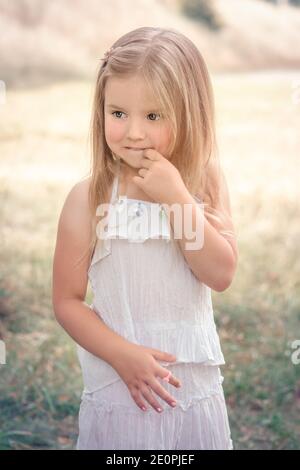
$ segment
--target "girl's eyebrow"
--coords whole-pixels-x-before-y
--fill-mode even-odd
[[[123,107],[112,104],[107,104],[106,107],[109,108],[120,109],[125,111],[125,107],[124,109]],[[158,111],[158,108],[153,107],[148,110],[144,110],[144,112],[149,112]]]

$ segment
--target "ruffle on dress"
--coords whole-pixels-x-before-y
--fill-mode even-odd
[[[182,383],[182,387],[178,389],[158,378],[163,387],[177,400],[177,408],[172,408],[152,390],[154,396],[164,410],[160,415],[143,396],[143,400],[147,407],[147,411],[142,411],[136,404],[124,382],[120,380],[112,385],[94,393],[83,393],[79,415],[79,422],[80,434],[77,444],[77,449],[103,449],[134,450],[145,449],[149,450],[162,449],[175,450],[181,449],[208,450],[233,449],[224,394],[222,386],[223,378],[219,368],[194,364],[173,364],[168,367],[174,376],[180,379]]]
[[[172,328],[170,328],[166,325],[159,329],[152,329],[149,325],[145,325],[140,328],[135,324],[135,333],[139,343],[151,348],[158,349],[162,351],[167,351],[177,356],[176,364],[189,362],[200,363],[210,365],[219,365],[226,364],[221,350],[219,338],[214,324],[208,331],[207,326],[199,324],[193,324],[181,322]],[[174,345],[174,351],[169,346]]]
[[[98,237],[94,252],[89,270],[90,271],[92,266],[111,253],[111,240],[117,238],[126,239],[130,242],[145,242],[148,238],[171,240],[171,234],[166,214],[163,208],[160,204],[130,199],[125,196],[119,196],[117,203],[111,204],[108,215],[108,221],[106,224],[104,218],[97,228],[97,235]]]
[[[162,239],[169,243],[173,239],[173,235],[168,218],[163,205],[158,203],[127,198],[126,196],[119,196],[118,200],[110,205],[108,216],[107,215],[108,222],[99,223],[97,234],[98,238],[90,266],[89,271],[93,265],[111,253],[111,240],[116,238],[127,239],[129,242],[142,243],[149,239]],[[194,196],[195,201],[202,206],[202,201],[196,196]]]
[[[170,328],[166,326],[162,329],[158,329],[154,330],[145,325],[141,328],[136,327],[135,337],[133,339],[130,335],[122,334],[124,338],[133,343],[162,351],[167,351],[176,356],[176,362],[158,361],[163,366],[172,366],[184,363],[197,363],[203,365],[215,366],[225,364],[225,360],[221,348],[218,334],[213,326],[208,333],[207,329],[200,325],[182,324],[182,321],[180,327]],[[79,361],[81,365],[86,392],[91,392],[115,382],[120,378],[116,371],[105,361],[95,356],[77,344],[77,352]],[[175,347],[173,352],[171,345]]]

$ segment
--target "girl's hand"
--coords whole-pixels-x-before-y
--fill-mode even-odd
[[[166,158],[162,156],[159,152],[153,149],[145,149],[143,152],[143,157],[141,161],[141,167],[138,173],[142,176],[133,176],[132,181],[158,203],[171,205],[177,201],[182,193],[188,192],[186,187],[177,168]]]
[[[171,354],[154,349],[141,346],[133,343],[128,343],[117,356],[111,365],[116,371],[127,386],[133,399],[140,408],[146,407],[143,398],[157,411],[161,407],[152,392],[155,392],[172,407],[171,402],[176,401],[165,389],[156,378],[157,376],[163,379],[169,375],[169,370],[163,367],[156,361],[159,360],[169,362],[176,361],[176,358]],[[179,380],[170,374],[168,382],[178,388],[182,385]]]

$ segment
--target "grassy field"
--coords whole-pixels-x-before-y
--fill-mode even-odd
[[[233,215],[237,232],[240,256],[238,269],[233,283],[227,291],[213,294],[215,316],[227,364],[221,368],[235,449],[300,449],[300,366],[292,363],[290,341],[300,338],[300,223],[299,193],[300,103],[293,88],[294,80],[300,77],[300,73],[274,72],[213,76],[217,106],[217,118],[220,153],[230,189]],[[87,174],[89,162],[87,138],[92,91],[91,83],[68,82],[31,90],[7,91],[6,104],[1,106],[0,147],[0,204],[1,229],[0,308],[1,331],[7,347],[7,364],[0,367],[0,449],[73,449],[77,434],[77,420],[82,384],[81,373],[76,357],[75,344],[55,321],[51,304],[52,257],[54,250],[58,217],[65,198],[72,185]],[[92,300],[89,289],[87,301]]]

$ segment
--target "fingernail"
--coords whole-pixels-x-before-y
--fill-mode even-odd
[[[171,404],[172,407],[175,407],[176,405],[176,401],[172,401]]]
[[[145,411],[148,409],[144,406],[142,406],[142,410]]]
[[[158,412],[162,412],[162,410],[159,406],[157,409]]]

